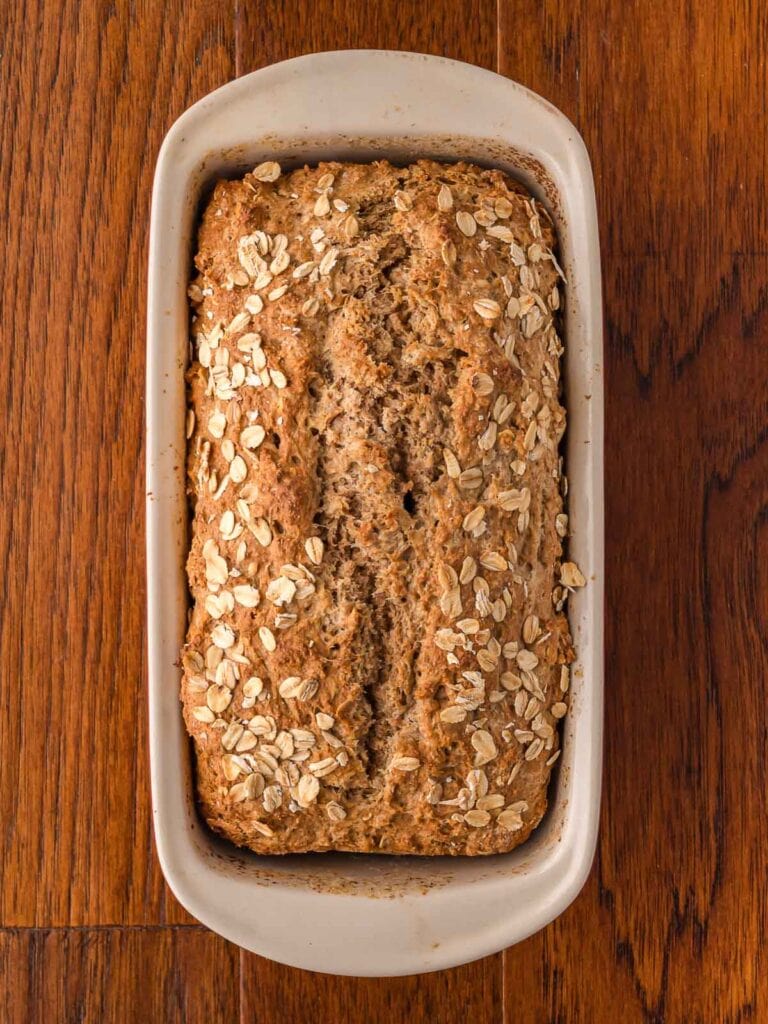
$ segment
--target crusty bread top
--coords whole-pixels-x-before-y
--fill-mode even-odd
[[[192,607],[184,655],[183,714],[195,744],[201,810],[213,829],[260,852],[339,850],[467,854],[507,851],[526,838],[545,811],[548,777],[558,751],[557,719],[565,715],[571,645],[563,605],[568,587],[584,584],[577,567],[560,561],[568,521],[563,513],[558,446],[566,421],[558,399],[561,349],[555,322],[560,300],[552,228],[543,208],[499,171],[422,161],[412,166],[327,164],[283,174],[275,163],[263,164],[241,181],[218,182],[202,217],[191,297],[193,360],[189,371],[188,476],[194,523],[188,565]]]

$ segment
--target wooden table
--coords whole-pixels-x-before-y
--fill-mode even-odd
[[[765,931],[768,863],[765,771],[768,661],[768,209],[765,190],[768,12],[759,0],[725,4],[710,0],[392,0],[388,3],[311,0],[302,2],[29,0],[7,6],[0,50],[3,344],[7,359],[0,436],[3,500],[0,518],[2,711],[0,715],[0,1019],[11,1022],[250,1022],[287,1024],[573,1022],[727,1022],[768,1020]],[[440,53],[498,70],[535,89],[563,109],[583,132],[593,160],[601,219],[606,318],[607,686],[604,804],[599,849],[589,884],[561,920],[506,953],[442,974],[386,981],[331,978],[288,969],[242,952],[198,925],[173,900],[163,883],[153,849],[148,792],[143,557],[143,386],[146,241],[151,180],[159,141],[189,103],[236,75],[303,52],[345,47],[386,47]]]

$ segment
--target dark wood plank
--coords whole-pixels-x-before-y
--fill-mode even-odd
[[[237,1024],[239,1009],[238,953],[235,947],[201,928],[178,928],[0,931],[0,995],[3,1021],[7,1024],[113,1024]]]
[[[369,979],[331,976],[288,968],[246,953],[241,953],[241,1024],[281,1024],[286,1021],[296,1024],[316,1024],[327,1021],[348,1024],[379,1024],[384,1021],[401,1024],[466,1024],[502,1024],[503,1012],[501,956],[494,956],[453,970],[401,978]]]
[[[624,961],[624,951],[620,939],[612,934],[611,906],[610,895],[601,890],[599,868],[594,871],[581,896],[561,917],[548,928],[505,953],[505,989],[507,996],[508,1021],[518,1024],[610,1024],[645,1024],[647,1019],[633,992]]]
[[[502,0],[501,68],[557,102],[561,101],[587,139],[595,170],[602,229],[606,317],[607,687],[604,798],[599,854],[590,882],[574,907],[543,933],[506,952],[506,990],[517,1021],[734,1022],[768,1016],[766,962],[766,796],[762,777],[766,754],[765,678],[768,673],[766,574],[768,487],[768,236],[764,179],[766,139],[754,126],[762,120],[768,81],[761,55],[768,25],[764,4],[747,3],[732,8],[667,0],[654,6],[584,0],[575,14],[550,1],[517,20],[518,4]],[[529,55],[531,49],[570,54],[565,81]]]
[[[498,7],[498,70],[503,74],[535,90],[564,112],[574,123],[579,121],[580,79],[582,52],[582,38],[581,27],[583,0],[500,0]]]
[[[143,520],[144,477],[142,459],[146,232],[154,160],[164,132],[189,103],[234,74],[234,26],[231,7],[206,0],[142,5],[40,0],[6,8],[0,66],[0,162],[3,239],[0,256],[7,371],[4,377],[0,438],[2,481],[0,624],[0,748],[3,752],[4,783],[0,789],[0,855],[5,883],[0,889],[1,925],[135,923],[187,919],[166,894],[152,849],[148,790],[144,645]]]
[[[349,48],[395,49],[437,54],[466,61],[495,70],[497,59],[497,17],[496,0],[442,0],[429,4],[416,0],[390,0],[368,3],[363,0],[318,0],[314,2],[265,4],[249,0],[238,0],[238,30],[237,37],[238,75],[272,63],[306,53]]]
[[[609,253],[634,255],[660,253],[681,260],[680,272],[691,264],[690,237],[698,238],[694,274],[701,266],[699,259],[713,260],[735,253],[766,253],[768,214],[762,201],[768,144],[765,133],[756,129],[768,98],[768,77],[763,60],[768,32],[766,10],[761,0],[744,0],[737,6],[667,0],[652,5],[617,3],[613,0],[583,0],[580,71],[582,127],[593,151],[600,150],[599,171],[604,246]]]
[[[240,1],[238,24],[238,70],[241,74],[275,61],[314,51],[348,48],[391,48],[441,54],[495,69],[496,63],[496,0],[443,0],[429,5],[417,2],[347,3],[337,0],[318,0],[314,3],[265,5]],[[443,1024],[471,1020],[500,1024],[502,1019],[500,977],[500,956],[454,971],[413,978],[382,981],[325,977],[291,970],[255,957],[243,955],[243,1022],[285,1019],[298,1024],[304,1021],[342,1021],[353,1024],[386,1020],[433,1021]]]

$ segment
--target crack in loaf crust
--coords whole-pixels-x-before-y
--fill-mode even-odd
[[[566,420],[558,399],[561,349],[554,323],[560,300],[552,228],[544,210],[502,172],[424,161],[402,170],[381,162],[368,165],[332,164],[281,174],[277,163],[262,164],[240,182],[219,181],[202,218],[191,298],[193,359],[188,375],[188,485],[194,520],[187,572],[193,602],[183,660],[183,715],[194,740],[201,811],[214,831],[262,853],[338,850],[431,854],[485,854],[510,850],[527,837],[545,813],[548,776],[558,753],[557,719],[565,715],[571,645],[563,605],[568,589],[584,582],[576,566],[560,562],[567,521],[562,509],[558,446]]]

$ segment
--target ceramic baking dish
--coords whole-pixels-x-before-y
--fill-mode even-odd
[[[446,968],[499,950],[543,927],[575,899],[589,871],[596,841],[601,775],[603,663],[603,416],[601,284],[594,190],[587,152],[572,124],[545,100],[503,77],[451,60],[402,52],[344,51],[306,56],[268,67],[228,84],[194,105],[174,124],[162,145],[155,174],[150,234],[147,364],[147,566],[151,777],[156,843],[165,878],[179,901],[200,921],[242,947],[287,964],[340,975],[401,975]],[[196,814],[190,748],[180,713],[178,655],[184,632],[187,602],[184,572],[188,524],[184,492],[184,370],[188,354],[187,286],[195,224],[202,196],[218,176],[239,176],[262,160],[278,160],[284,167],[330,159],[364,161],[380,157],[403,163],[421,157],[468,160],[501,167],[521,179],[549,208],[557,225],[561,258],[567,276],[565,388],[569,420],[566,451],[572,555],[588,577],[588,586],[572,597],[569,613],[578,659],[572,670],[572,703],[547,815],[528,842],[512,853],[485,858],[428,858],[338,854],[266,857],[239,850],[211,834]]]

